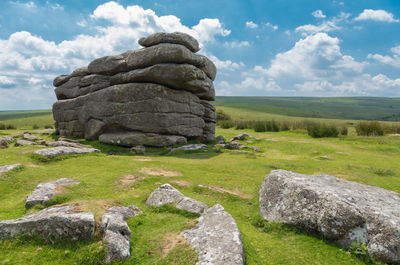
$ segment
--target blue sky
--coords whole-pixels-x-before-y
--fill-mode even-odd
[[[84,66],[97,57],[116,54],[139,47],[137,40],[141,37],[160,31],[181,31],[191,34],[199,40],[202,48],[200,52],[212,59],[217,66],[218,74],[215,83],[217,95],[258,96],[377,96],[400,97],[400,0],[374,0],[352,1],[330,0],[323,1],[297,0],[242,1],[224,0],[183,1],[175,0],[156,1],[142,0],[98,1],[2,0],[0,4],[0,110],[17,109],[49,109],[55,100],[52,83],[55,76],[70,73],[73,69]]]

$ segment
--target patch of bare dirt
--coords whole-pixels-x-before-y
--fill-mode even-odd
[[[171,182],[178,185],[183,187],[187,187],[192,186],[192,183],[189,182],[184,180],[172,180],[169,182]]]
[[[146,162],[157,161],[151,158],[148,158],[144,157],[142,158],[134,158],[133,160],[137,161]]]
[[[251,198],[251,196],[242,192],[238,189],[236,188],[233,190],[231,190],[223,188],[212,186],[202,185],[198,185],[201,187],[207,188],[221,193],[229,193],[229,194],[237,196],[242,198],[247,199]]]
[[[123,187],[129,187],[134,183],[139,180],[143,179],[144,177],[137,175],[125,175],[120,178],[120,185]]]
[[[27,166],[35,168],[39,167],[43,167],[44,166],[32,163],[28,163]]]
[[[161,250],[162,253],[162,257],[166,257],[170,251],[171,251],[178,245],[187,243],[186,239],[182,236],[180,234],[172,233],[167,233],[165,236],[165,241],[164,245]]]
[[[148,168],[150,167],[146,167],[141,169],[140,168],[139,172],[149,175],[165,177],[169,177],[182,176],[182,173],[176,171],[170,170],[154,167]]]

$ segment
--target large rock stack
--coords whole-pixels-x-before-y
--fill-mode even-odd
[[[182,33],[157,33],[139,40],[139,44],[145,47],[139,50],[131,51],[115,56],[107,56],[94,60],[86,67],[77,69],[70,74],[57,77],[54,81],[55,91],[58,100],[53,106],[53,113],[56,124],[56,131],[61,135],[97,139],[105,143],[132,146],[138,145],[163,146],[186,143],[187,139],[199,139],[204,142],[214,141],[215,127],[215,107],[209,102],[215,99],[215,93],[213,84],[216,74],[216,67],[207,57],[195,54],[199,49],[199,44],[192,36]]]

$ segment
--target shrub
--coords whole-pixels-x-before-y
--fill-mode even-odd
[[[5,124],[1,123],[0,124],[0,130],[5,130],[6,126]]]
[[[51,125],[45,125],[44,128],[47,129],[53,129],[53,126]]]
[[[346,127],[341,127],[339,131],[340,133],[340,135],[348,135],[348,128]]]
[[[218,123],[218,124],[221,128],[226,129],[231,128],[235,126],[234,122],[231,120],[224,120],[219,122]]]
[[[383,136],[384,134],[384,129],[381,124],[377,121],[373,121],[367,122],[361,122],[357,124],[355,128],[358,136]]]
[[[331,125],[322,124],[318,123],[312,123],[310,122],[307,127],[307,129],[308,135],[314,138],[331,137],[336,137],[339,135],[339,131],[335,126]]]
[[[220,121],[232,120],[230,115],[226,113],[221,109],[217,109],[216,112],[216,116],[217,122]]]
[[[39,126],[36,124],[35,124],[31,127],[34,129],[39,129]]]
[[[16,129],[16,126],[9,124],[7,124],[6,127],[7,130]]]

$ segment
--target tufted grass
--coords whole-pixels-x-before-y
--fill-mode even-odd
[[[251,130],[217,129],[217,135],[223,135],[228,139],[240,133],[248,132],[252,137],[241,142],[246,145],[259,147],[262,152],[241,153],[233,150],[213,149],[211,143],[207,152],[198,152],[167,154],[166,149],[148,148],[146,155],[133,156],[127,148],[106,145],[93,141],[81,141],[85,144],[100,149],[102,153],[70,156],[59,159],[40,160],[31,153],[41,147],[29,146],[0,149],[0,165],[22,163],[22,168],[0,175],[0,220],[17,218],[38,211],[43,207],[35,207],[27,212],[24,207],[25,199],[40,182],[47,182],[66,177],[81,181],[80,185],[67,186],[62,193],[50,201],[49,205],[64,203],[76,204],[80,209],[93,211],[98,222],[106,208],[115,205],[137,205],[145,214],[127,220],[132,231],[131,248],[131,258],[122,264],[196,264],[196,254],[188,244],[179,244],[165,255],[168,239],[165,235],[178,234],[194,225],[196,217],[168,206],[158,209],[146,206],[145,201],[151,192],[163,183],[169,183],[188,196],[203,202],[210,206],[219,203],[234,217],[238,224],[246,252],[246,264],[379,264],[314,235],[284,225],[267,223],[260,217],[258,209],[258,191],[264,176],[271,170],[280,168],[307,174],[327,173],[345,179],[400,192],[400,165],[398,161],[400,153],[400,137],[389,136],[377,137],[363,137],[352,134],[346,137],[313,139],[303,131],[257,133]],[[104,260],[104,247],[98,235],[92,242],[59,242],[54,245],[47,245],[37,239],[24,237],[17,240],[0,241],[0,264],[102,264]],[[155,168],[159,170],[179,172],[180,176],[163,177],[142,173],[141,168]],[[239,196],[198,187],[199,184],[222,188],[247,196]],[[134,182],[127,184],[121,181],[127,175],[139,176]],[[20,130],[0,131],[3,135],[15,133]],[[31,117],[31,123],[38,123],[36,120],[45,116]],[[43,126],[51,122],[51,118],[42,122]],[[53,136],[42,136],[50,140]],[[330,159],[320,159],[327,155]],[[22,124],[21,120],[14,122]]]

